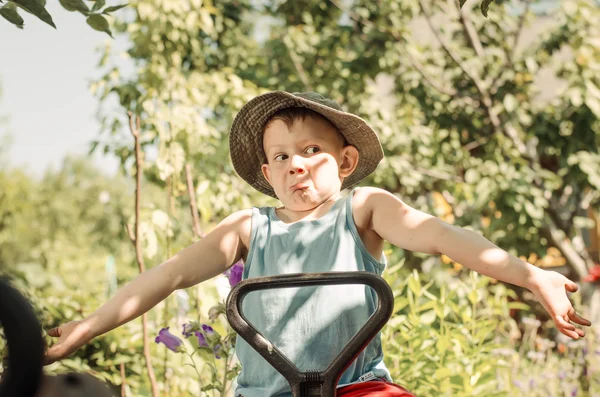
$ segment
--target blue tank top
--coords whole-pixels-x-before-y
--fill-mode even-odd
[[[371,288],[364,285],[339,285],[311,287],[274,289],[250,292],[244,299],[242,309],[249,322],[301,370],[324,370],[339,353],[375,310],[377,305],[377,295]],[[366,271],[381,275],[386,265],[384,256],[379,262],[368,252],[360,237],[352,216],[352,199],[355,189],[347,196],[337,200],[327,213],[319,219],[286,224],[278,218],[273,207],[253,208],[250,245],[242,279],[281,274],[335,271]],[[237,379],[236,397],[291,397],[290,385],[277,371],[238,335],[236,343],[236,353],[243,368]],[[379,333],[343,374],[337,387],[378,377],[392,381],[384,362]]]

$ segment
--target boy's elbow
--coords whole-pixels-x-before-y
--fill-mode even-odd
[[[460,231],[460,229],[450,224],[445,222],[438,218],[433,217],[431,220],[433,223],[433,232],[429,234],[431,237],[430,254],[435,255],[442,255],[448,251],[447,246],[452,239],[452,235]]]

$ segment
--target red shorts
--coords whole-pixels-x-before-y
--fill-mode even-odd
[[[337,390],[337,397],[364,397],[362,396],[371,397],[416,397],[401,386],[385,381],[381,381],[370,381],[358,383],[342,387]]]

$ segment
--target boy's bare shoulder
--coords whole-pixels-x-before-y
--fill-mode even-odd
[[[360,189],[356,189],[352,198],[352,212],[355,225],[365,247],[371,254],[375,258],[380,258],[383,250],[383,239],[375,230],[373,226],[373,218],[374,210],[378,196],[388,193],[380,189],[371,187],[361,187]]]
[[[390,193],[382,189],[373,187],[362,187],[356,189],[352,198],[352,207],[353,215],[356,225],[359,229],[366,230],[371,229],[372,225],[371,223],[373,211],[381,197],[385,195],[390,195]]]
[[[388,196],[392,195],[392,194],[380,188],[365,186],[366,187],[361,187],[356,190],[352,199],[353,203],[353,208],[359,209],[368,207],[373,205],[384,196]]]
[[[224,221],[230,222],[234,228],[238,233],[241,242],[246,250],[248,249],[250,240],[251,230],[252,209],[244,209],[235,212],[229,215]]]

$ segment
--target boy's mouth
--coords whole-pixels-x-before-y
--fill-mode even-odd
[[[290,185],[290,189],[292,192],[296,192],[298,190],[303,190],[309,187],[307,184],[303,183],[298,183],[291,186]]]

